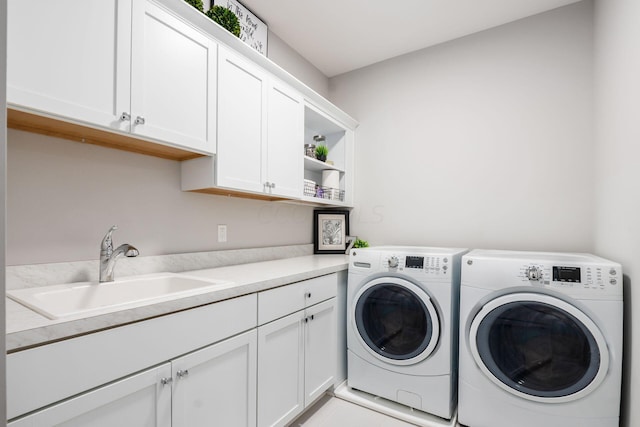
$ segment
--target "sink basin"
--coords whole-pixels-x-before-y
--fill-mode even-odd
[[[86,316],[106,313],[194,295],[202,294],[216,289],[231,286],[233,282],[192,278],[176,274],[166,273],[126,278],[107,283],[85,282],[7,291],[7,296],[12,299],[51,319],[57,319],[81,315]]]

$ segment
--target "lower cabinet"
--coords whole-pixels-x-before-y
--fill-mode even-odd
[[[193,427],[209,425],[222,426],[252,427],[256,425],[256,339],[257,333],[255,329],[178,358],[159,366],[80,395],[7,424],[11,427],[38,427],[53,426],[102,427],[125,426],[148,427]]]
[[[8,384],[10,427],[102,427],[125,426],[148,427],[190,427],[209,426],[232,427],[284,426],[300,414],[336,382],[337,349],[336,302],[338,274],[331,274],[181,312],[11,354],[8,360]]]
[[[243,334],[179,358],[172,362],[173,393],[172,400],[173,427],[221,426],[254,427],[256,423],[256,329]]]
[[[166,363],[160,366],[126,378],[37,412],[8,424],[11,427],[42,427],[47,426],[86,427],[130,426],[145,427],[171,427],[171,387],[162,385],[171,375],[171,363]]]
[[[258,344],[259,348],[258,365],[258,427],[264,426],[283,425],[296,417],[304,408],[304,324],[305,314],[303,310],[258,328]]]
[[[283,426],[290,422],[334,384],[336,372],[336,312],[335,297],[323,302],[258,327],[258,426]]]
[[[305,342],[305,407],[312,403],[334,384],[336,376],[336,307],[335,298],[307,309],[307,316]]]

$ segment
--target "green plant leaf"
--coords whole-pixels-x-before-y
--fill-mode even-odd
[[[199,11],[204,13],[204,8],[202,0],[185,0],[185,2],[186,2],[194,7],[199,10]]]
[[[237,37],[239,37],[241,29],[237,16],[230,10],[222,6],[215,5],[205,13],[207,16]]]
[[[315,152],[317,157],[323,156],[327,156],[328,154],[328,147],[325,145],[318,145],[316,148]]]
[[[369,247],[369,245],[367,241],[359,239],[356,239],[353,246],[355,248],[362,248]]]

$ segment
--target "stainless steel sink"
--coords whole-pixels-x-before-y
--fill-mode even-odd
[[[171,273],[164,273],[126,278],[104,283],[90,282],[84,282],[7,291],[7,296],[12,299],[51,319],[55,319],[102,314],[116,311],[184,297],[197,295],[233,285],[233,282],[193,278]]]

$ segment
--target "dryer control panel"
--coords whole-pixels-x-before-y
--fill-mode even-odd
[[[523,281],[535,286],[543,286],[553,288],[590,290],[605,290],[610,287],[621,286],[622,279],[617,268],[600,265],[584,265],[538,264],[530,263],[521,266],[519,277]]]
[[[621,264],[586,253],[563,253],[487,250],[473,250],[463,256],[461,285],[490,290],[502,290],[512,287],[533,287],[546,289],[585,299],[606,299],[617,300],[623,297],[623,272]]]

